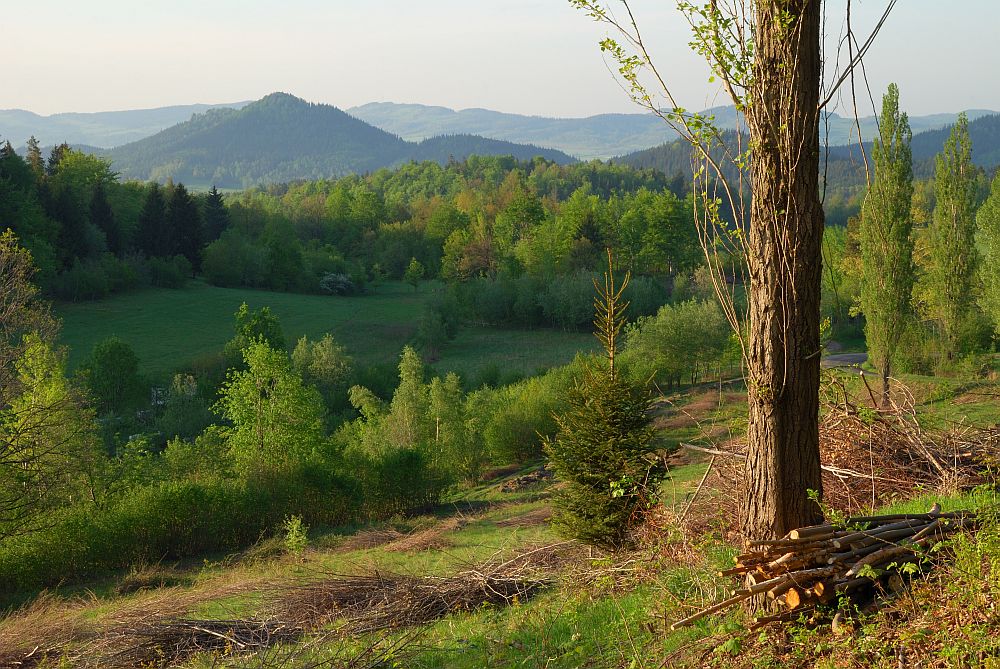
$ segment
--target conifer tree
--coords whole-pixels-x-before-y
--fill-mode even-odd
[[[872,149],[876,175],[864,201],[859,232],[862,260],[861,306],[866,318],[865,331],[868,354],[881,376],[883,405],[889,402],[889,380],[891,364],[911,313],[911,298],[914,280],[911,204],[913,193],[912,156],[910,146],[912,135],[906,114],[899,111],[897,86],[891,83],[884,97],[879,132]]]
[[[630,533],[655,495],[655,488],[664,475],[655,458],[648,458],[654,452],[654,432],[648,414],[651,398],[647,391],[632,384],[621,374],[616,365],[619,338],[627,305],[621,298],[629,277],[617,286],[610,263],[603,286],[597,285],[595,332],[605,351],[606,360],[589,368],[569,393],[567,412],[555,417],[557,429],[555,437],[547,440],[544,447],[557,476],[567,483],[556,498],[557,512],[553,522],[568,535],[603,548],[616,549],[628,545]]]
[[[137,245],[141,251],[149,257],[157,257],[166,255],[168,245],[165,214],[165,201],[159,185],[155,182],[151,182],[138,220],[138,236]]]
[[[204,201],[203,213],[204,223],[204,241],[207,243],[217,240],[227,228],[229,224],[229,217],[222,195],[213,184]]]
[[[976,171],[971,159],[971,145],[966,114],[962,113],[944,146],[943,152],[936,157],[935,186],[936,203],[930,230],[930,279],[934,314],[941,324],[945,351],[950,360],[962,351],[962,339],[970,324],[974,302],[973,280],[977,262],[975,242],[976,221],[975,217]]]
[[[27,161],[31,169],[35,176],[36,181],[41,181],[45,173],[45,167],[44,160],[42,156],[38,140],[32,134],[27,141]]]
[[[55,175],[61,162],[66,153],[70,151],[70,146],[64,142],[52,148],[46,167],[46,175],[51,177]]]
[[[101,230],[105,234],[108,250],[116,256],[120,256],[123,251],[120,230],[111,207],[107,199],[103,184],[98,181],[94,187],[90,203],[89,211],[91,223]]]
[[[172,240],[172,247],[169,255],[183,255],[191,264],[194,269],[198,269],[200,265],[200,255],[202,244],[202,225],[200,213],[192,197],[183,184],[178,183],[174,187],[167,202],[166,213],[166,227],[170,232]]]

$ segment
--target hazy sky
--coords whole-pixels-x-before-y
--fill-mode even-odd
[[[596,45],[605,30],[560,0],[270,0],[4,0],[0,58],[4,71],[0,108],[22,108],[41,113],[142,108],[195,102],[212,103],[254,99],[278,90],[345,108],[371,101],[417,102],[458,108],[477,107],[548,116],[583,116],[605,112],[636,111],[614,80]],[[1000,86],[995,85],[1000,57],[995,46],[1000,7],[996,0],[901,0],[866,63],[870,82],[877,99],[889,81],[899,82],[903,107],[912,114],[1000,107]],[[728,102],[709,84],[706,67],[687,49],[688,32],[672,0],[635,0],[633,5],[659,63],[687,108],[702,108]],[[854,0],[856,31],[869,29],[885,0]],[[841,31],[844,0],[830,0],[827,30],[834,40]]]

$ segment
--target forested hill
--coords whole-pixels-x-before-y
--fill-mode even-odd
[[[691,167],[691,148],[684,140],[676,140],[650,149],[635,152],[616,158],[615,162],[638,168],[654,168],[669,176],[678,173],[689,174]],[[850,190],[861,186],[865,183],[864,160],[857,144],[842,146],[829,146],[825,170],[829,188]],[[1000,164],[1000,115],[981,116],[969,123],[973,163],[989,171]],[[941,129],[929,130],[915,134],[911,144],[915,177],[920,178],[932,177],[934,172],[934,156],[940,153],[951,130],[949,126]],[[863,146],[871,159],[871,142],[866,142]]]
[[[561,163],[571,163],[575,160],[563,152],[464,135],[435,138],[416,144],[374,127],[332,106],[310,103],[287,94],[274,93],[241,109],[214,109],[145,139],[114,149],[106,154],[123,177],[163,181],[169,178],[192,185],[242,188],[260,184],[326,178],[353,173],[364,173],[414,160],[461,160],[472,154],[512,155],[521,160],[539,156]]]

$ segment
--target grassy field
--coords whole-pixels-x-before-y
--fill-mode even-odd
[[[345,347],[359,366],[395,361],[404,345],[413,339],[419,318],[435,286],[427,283],[415,292],[408,284],[396,283],[381,286],[377,294],[361,297],[332,297],[213,287],[199,282],[181,290],[153,289],[131,293],[100,301],[58,305],[56,311],[63,321],[61,342],[68,347],[71,370],[81,363],[99,340],[114,335],[131,345],[140,359],[142,371],[157,381],[199,357],[219,351],[233,335],[233,315],[243,301],[253,309],[268,306],[278,316],[290,347],[302,334],[314,339],[329,331]],[[594,350],[596,342],[590,334],[537,330],[494,330],[483,328],[467,328],[446,348],[434,366],[438,372],[454,371],[470,376],[493,364],[504,373],[534,374],[541,367],[565,364],[580,350]]]

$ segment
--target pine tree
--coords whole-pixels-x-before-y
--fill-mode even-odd
[[[41,181],[45,174],[45,167],[44,160],[42,156],[38,140],[32,134],[27,141],[27,161],[37,181]]]
[[[936,203],[930,230],[930,280],[934,314],[941,324],[946,354],[950,360],[962,351],[962,339],[969,329],[974,301],[973,280],[977,262],[975,239],[976,222],[975,218],[976,172],[971,159],[971,145],[966,114],[962,113],[944,146],[943,152],[936,157],[935,188]]]
[[[159,185],[155,182],[151,182],[138,220],[137,247],[149,257],[157,257],[167,255],[168,251],[168,244],[165,211],[165,201]]]
[[[203,211],[205,243],[208,243],[217,240],[229,225],[229,215],[224,203],[224,199],[222,195],[213,185],[204,201]]]
[[[121,255],[123,251],[121,240],[120,230],[112,209],[107,199],[102,182],[97,182],[94,187],[89,209],[91,223],[104,233],[108,249],[112,253],[117,256]]]
[[[860,225],[860,240],[862,260],[861,306],[866,318],[865,332],[868,354],[881,375],[883,404],[889,402],[889,380],[891,365],[911,314],[911,298],[914,280],[911,204],[913,193],[912,156],[910,146],[912,135],[906,113],[899,113],[897,85],[891,83],[884,99],[879,131],[873,147],[875,178],[865,198]]]
[[[166,213],[166,228],[171,232],[172,244],[169,255],[183,255],[191,264],[196,271],[200,266],[202,241],[202,225],[200,213],[193,199],[183,184],[178,183],[173,188],[167,202]]]
[[[649,393],[629,382],[616,367],[617,345],[627,305],[620,300],[628,281],[628,274],[620,287],[616,285],[610,263],[603,286],[597,286],[595,333],[606,352],[606,364],[589,368],[568,395],[569,410],[556,417],[557,434],[546,442],[544,448],[558,477],[567,483],[556,498],[557,512],[553,522],[568,535],[603,548],[618,549],[628,544],[630,533],[655,495],[654,491],[663,474],[655,458],[647,459],[654,451],[654,433],[648,413],[651,398]]]

